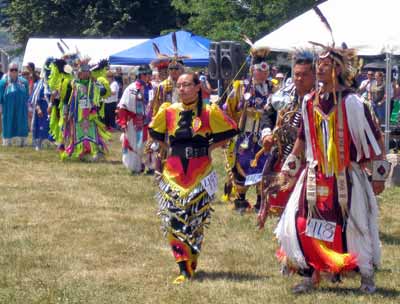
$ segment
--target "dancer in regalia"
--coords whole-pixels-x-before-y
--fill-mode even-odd
[[[183,59],[191,57],[179,54],[177,37],[175,32],[171,34],[172,39],[172,44],[173,54],[162,54],[156,44],[153,44],[153,49],[158,59],[152,63],[160,66],[162,71],[165,66],[165,61],[168,61],[168,77],[161,82],[158,86],[154,88],[154,97],[151,103],[151,107],[148,112],[154,117],[157,113],[159,109],[164,103],[171,104],[179,102],[178,88],[175,86],[179,77],[184,71]],[[161,171],[167,152],[163,148],[156,143],[149,141],[147,145],[146,151],[151,153],[152,158],[156,155],[157,159],[152,161],[154,165],[155,171]]]
[[[148,122],[150,122],[153,116],[153,110],[155,94],[160,93],[158,87],[162,82],[168,78],[168,67],[170,63],[170,58],[158,58],[151,62],[150,66],[153,71],[152,76],[156,72],[158,76],[157,80],[153,80],[147,85],[151,86],[151,90],[149,90],[149,103],[146,108],[145,129],[148,133]],[[161,171],[161,166],[160,149],[159,144],[155,141],[148,137],[145,145],[144,154],[144,162],[146,169],[145,174],[149,175],[153,175],[157,171]]]
[[[122,159],[123,165],[133,173],[140,173],[143,169],[143,151],[147,137],[146,120],[146,108],[148,108],[149,102],[149,96],[151,96],[152,91],[151,84],[149,84],[149,78],[151,74],[151,69],[147,64],[139,67],[137,74],[137,80],[128,86],[125,90],[118,105],[118,115],[117,122],[124,132],[121,137],[123,151],[122,154]]]
[[[221,111],[217,105],[207,105],[201,100],[200,81],[195,73],[185,73],[177,79],[177,85],[179,96],[179,102],[174,104],[164,103],[159,109],[150,126],[150,135],[169,151],[162,173],[158,178],[160,190],[158,194],[159,210],[162,220],[162,226],[168,238],[172,251],[180,270],[180,274],[173,283],[179,284],[191,278],[196,270],[198,258],[204,238],[204,228],[209,222],[212,209],[210,204],[214,196],[217,185],[216,174],[212,167],[210,151],[214,148],[223,144],[237,133],[236,124]]]
[[[253,166],[251,162],[259,151],[262,150],[262,131],[269,132],[273,129],[276,119],[276,113],[267,119],[262,119],[262,115],[272,88],[271,84],[268,80],[269,70],[269,66],[266,60],[269,50],[268,48],[256,48],[252,47],[250,51],[252,58],[250,70],[251,74],[250,79],[243,81],[235,81],[233,85],[233,90],[229,95],[224,106],[226,113],[239,124],[240,133],[235,143],[230,146],[233,152],[226,152],[234,155],[233,167],[230,173],[232,177],[233,188],[237,196],[234,201],[235,209],[242,213],[242,212],[252,207],[246,198],[246,193],[250,186],[257,186],[257,202],[254,207],[258,211],[261,201],[261,189],[260,184],[262,177],[262,170],[265,162],[268,157],[267,153],[260,155],[257,165]]]
[[[285,207],[293,188],[281,189],[276,192],[269,192],[274,185],[275,180],[267,177],[272,176],[277,176],[280,171],[283,164],[293,148],[301,121],[301,111],[303,98],[313,90],[315,86],[315,53],[308,50],[297,50],[293,55],[293,82],[271,95],[263,115],[269,117],[277,115],[277,121],[272,134],[267,134],[262,138],[264,149],[269,151],[274,156],[271,165],[271,172],[264,172],[265,178],[263,188],[264,194],[262,208],[259,219],[262,226],[268,214],[280,215],[283,211]]]
[[[32,123],[31,129],[32,131],[32,137],[33,145],[36,150],[40,150],[44,141],[53,141],[53,139],[49,132],[49,119],[50,115],[49,115],[47,110],[49,106],[51,93],[48,84],[48,79],[51,71],[50,66],[54,60],[53,58],[48,58],[45,63],[42,70],[40,80],[35,84],[33,89],[33,93],[30,99],[31,106],[33,110]]]
[[[50,116],[50,120],[49,125],[50,133],[56,144],[59,151],[62,154],[64,150],[64,137],[65,121],[68,104],[72,90],[71,83],[73,79],[73,69],[77,66],[79,59],[79,51],[71,52],[68,46],[64,41],[60,39],[60,42],[57,42],[57,46],[62,54],[62,58],[54,60],[50,65],[50,73],[48,81],[48,85],[51,92],[48,109],[48,113]]]
[[[98,160],[103,157],[107,149],[106,143],[112,136],[107,132],[105,125],[99,120],[102,112],[104,116],[104,108],[101,108],[100,100],[107,97],[110,93],[110,88],[105,76],[108,64],[107,60],[100,61],[96,66],[92,67],[89,64],[89,58],[84,58],[79,60],[76,73],[77,78],[72,81],[71,86],[71,95],[64,113],[65,119],[65,128],[63,131],[63,135],[65,146],[65,151],[61,154],[61,158],[65,159],[69,158],[74,159],[94,161]]]
[[[324,49],[318,58],[316,71],[320,89],[304,98],[302,109],[302,124],[293,150],[286,160],[282,168],[282,173],[288,181],[293,177],[297,182],[275,232],[281,247],[280,258],[304,277],[303,281],[294,287],[293,292],[307,292],[317,286],[320,272],[329,272],[336,280],[342,272],[359,269],[361,276],[361,291],[367,293],[375,292],[374,269],[380,265],[380,246],[377,219],[378,209],[375,195],[384,190],[384,181],[390,169],[385,157],[381,132],[371,117],[370,111],[351,87],[357,70],[355,66],[357,59],[354,49],[329,47],[316,44]],[[307,164],[300,174],[299,178],[295,177],[301,169],[300,157],[304,152]],[[368,166],[373,176],[368,175]]]

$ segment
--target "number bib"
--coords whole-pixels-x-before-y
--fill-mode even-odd
[[[202,185],[209,195],[209,196],[213,196],[216,193],[218,185],[218,180],[217,175],[215,170],[213,170],[209,175],[204,178],[201,182]]]
[[[87,97],[83,97],[79,99],[79,107],[82,109],[86,109],[90,108],[90,102],[88,98]]]
[[[258,173],[256,174],[247,175],[246,177],[245,184],[245,186],[248,186],[256,184],[260,182],[261,182],[262,178],[262,173]]]
[[[305,232],[306,236],[324,241],[331,242],[333,242],[335,234],[336,228],[336,223],[312,218],[307,221],[307,225],[306,230]]]

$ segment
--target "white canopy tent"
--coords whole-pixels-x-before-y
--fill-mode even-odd
[[[83,56],[89,56],[91,59],[91,63],[95,63],[102,59],[107,59],[111,55],[142,43],[149,39],[87,39],[84,38],[80,39],[62,39],[67,44],[71,51],[75,51],[76,46]],[[62,54],[56,43],[60,41],[58,38],[30,38],[26,46],[23,62],[23,66],[32,61],[36,67],[41,68],[47,57],[61,57]],[[62,43],[63,50],[68,51]]]
[[[396,0],[328,0],[318,6],[328,21],[332,29],[335,42],[339,47],[342,42],[346,42],[348,47],[357,49],[359,55],[375,55],[386,54],[386,90],[388,93],[391,83],[391,59],[392,55],[400,55],[400,28],[398,25],[398,14],[400,7],[400,1]],[[289,52],[297,48],[312,47],[307,41],[312,41],[321,43],[325,45],[331,45],[332,40],[328,30],[323,24],[318,16],[312,9],[295,18],[254,43],[256,47],[269,47],[272,51]],[[387,93],[386,107],[385,132],[385,144],[388,150],[390,129],[389,123],[390,111],[390,97]]]
[[[360,55],[378,55],[384,53],[388,53],[400,55],[400,28],[398,25],[398,14],[400,7],[400,1],[396,0],[328,0],[318,6],[329,22],[333,31],[334,38],[337,45],[346,42],[349,47],[356,48]],[[257,41],[254,46],[268,46],[271,50],[287,52],[299,47],[310,47],[309,41],[313,41],[325,44],[331,44],[331,38],[327,29],[313,10],[309,10]]]

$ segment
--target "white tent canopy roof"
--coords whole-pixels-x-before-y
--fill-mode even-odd
[[[336,45],[340,46],[342,42],[346,42],[348,47],[357,49],[359,55],[378,55],[384,53],[400,54],[400,28],[398,23],[400,4],[400,0],[329,0],[318,6],[327,19],[332,29]],[[312,47],[307,41],[312,41],[321,43],[325,45],[331,45],[331,37],[328,30],[323,24],[315,12],[312,9],[299,16],[257,41],[254,46],[258,47],[265,46],[274,51],[290,52],[297,48]]]
[[[149,39],[62,39],[67,44],[71,51],[75,51],[76,47],[78,48],[82,56],[87,56],[91,58],[91,63],[96,63],[102,59],[107,59],[111,55],[142,43]],[[28,62],[33,62],[37,68],[41,68],[48,57],[53,57],[58,58],[63,55],[57,45],[60,40],[57,38],[29,38],[26,48],[23,61],[23,65],[27,65]],[[65,46],[61,44],[64,50],[68,52]]]

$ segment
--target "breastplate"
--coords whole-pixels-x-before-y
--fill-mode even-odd
[[[245,115],[246,115],[245,132],[258,133],[259,131],[260,125],[260,121],[264,108],[267,103],[267,96],[261,96],[256,92],[255,96],[253,96],[247,101],[248,103]]]

